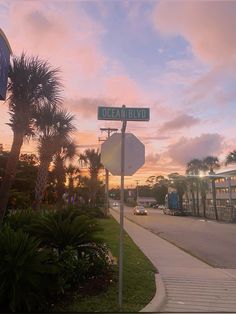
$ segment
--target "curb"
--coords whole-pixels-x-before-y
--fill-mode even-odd
[[[164,284],[161,278],[160,274],[155,274],[156,291],[155,295],[151,301],[141,310],[138,312],[159,312],[163,306],[166,302],[167,298],[166,291]]]

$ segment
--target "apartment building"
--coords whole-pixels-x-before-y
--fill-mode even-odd
[[[216,202],[218,206],[232,205],[236,205],[236,168],[231,168],[227,167],[226,169],[222,171],[222,170],[216,173],[215,183],[216,189]],[[207,194],[207,204],[211,205],[212,203],[212,197],[211,184],[209,184],[209,190]]]

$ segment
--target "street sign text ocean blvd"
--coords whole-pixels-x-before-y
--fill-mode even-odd
[[[122,108],[120,107],[98,107],[98,120],[116,120],[123,121],[121,120],[132,121],[149,121],[150,117],[150,112],[149,108],[125,108],[125,115],[123,118],[122,112]]]

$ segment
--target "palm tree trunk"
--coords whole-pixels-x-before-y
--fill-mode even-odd
[[[195,216],[196,211],[195,198],[194,190],[193,181],[191,184],[190,192],[191,190],[192,204],[192,211]]]
[[[20,152],[23,142],[24,136],[24,132],[18,133],[19,132],[14,132],[13,139],[13,141],[10,153],[8,159],[5,172],[5,175],[1,185],[0,194],[0,221],[2,221],[5,215],[7,205],[9,197],[11,185],[15,177],[17,164],[19,159]]]
[[[46,159],[42,160],[39,167],[38,172],[35,189],[35,201],[34,208],[35,210],[39,210],[41,205],[46,187],[47,183],[48,175],[48,170],[50,162]]]
[[[64,185],[65,179],[65,170],[63,164],[63,159],[61,158],[59,159],[57,159],[56,168],[56,176],[57,182],[56,186],[57,196],[58,194],[57,205],[58,209],[61,209],[63,205],[63,198],[62,198],[65,191],[65,183]]]
[[[212,191],[213,205],[215,213],[215,217],[218,222],[219,218],[218,220],[218,214],[216,202],[216,190],[215,183],[215,179],[212,179]]]
[[[203,210],[203,215],[205,219],[206,217],[206,196],[204,195],[202,195]]]
[[[73,178],[69,178],[69,189],[68,193],[69,191],[68,195],[69,194],[68,198],[69,196],[68,203],[70,206],[72,203],[73,189],[74,185],[73,184]]]
[[[199,183],[197,178],[196,181],[196,198],[197,212],[197,216],[199,216]]]

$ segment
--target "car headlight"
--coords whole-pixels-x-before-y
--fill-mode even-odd
[[[145,213],[147,213],[147,210],[145,210]]]

